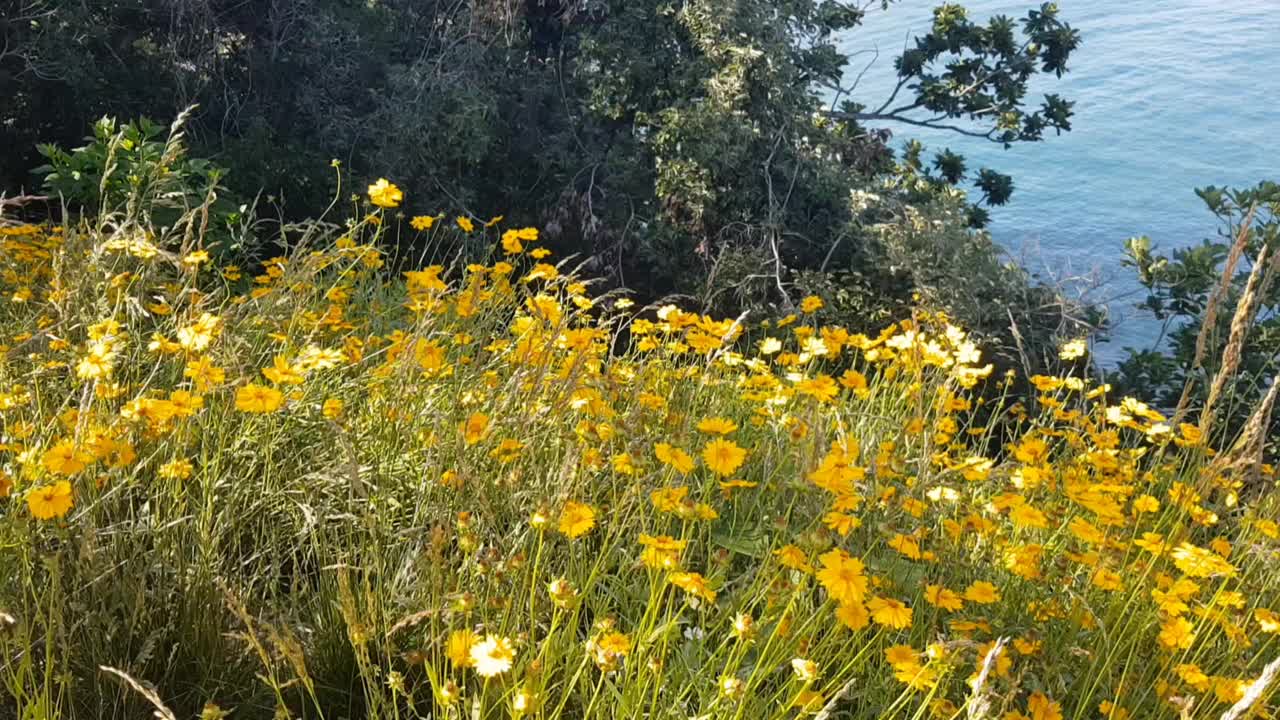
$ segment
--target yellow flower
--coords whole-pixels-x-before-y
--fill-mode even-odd
[[[842,536],[846,536],[851,532],[861,527],[861,520],[855,516],[845,513],[837,511],[831,511],[823,516],[823,522],[829,528]]]
[[[471,649],[479,639],[470,629],[461,629],[450,632],[446,644],[446,656],[454,667],[460,669],[472,666]]]
[[[465,233],[471,233],[474,229],[474,223],[468,218],[460,216],[456,218],[456,223]]]
[[[741,467],[745,460],[747,452],[732,441],[721,439],[716,439],[706,445],[703,450],[702,457],[707,467],[713,472],[721,476],[730,476]]]
[[[937,681],[937,672],[931,668],[926,667],[917,663],[903,663],[894,667],[894,678],[911,688],[919,690],[927,690],[935,686]]]
[[[678,567],[680,559],[680,555],[687,545],[687,541],[679,540],[666,535],[652,536],[642,533],[637,541],[645,548],[641,553],[641,562],[650,568],[672,570]]]
[[[1211,552],[1187,542],[1183,542],[1176,547],[1171,554],[1175,564],[1182,572],[1191,577],[1210,577],[1219,575],[1229,577],[1236,576],[1237,570],[1232,564]]]
[[[109,342],[101,341],[91,346],[84,357],[77,363],[77,376],[82,379],[95,379],[108,378],[112,374],[114,361],[117,354]]]
[[[65,516],[73,505],[71,484],[64,480],[52,484],[34,488],[27,495],[27,502],[29,510],[33,517],[42,520],[48,520]]]
[[[175,480],[183,480],[189,478],[193,471],[193,467],[190,461],[180,458],[169,462],[160,467],[157,473],[161,478]]]
[[[398,187],[384,178],[380,178],[377,182],[368,187],[368,196],[374,205],[384,208],[397,208],[403,199],[403,193]]]
[[[1263,632],[1275,634],[1280,634],[1280,615],[1268,609],[1262,608],[1258,608],[1254,610],[1254,617]]]
[[[193,384],[198,392],[204,392],[214,385],[222,383],[225,379],[225,371],[215,365],[206,357],[199,357],[188,361],[183,373],[184,377],[191,379]]]
[[[338,398],[329,398],[324,401],[321,409],[323,417],[330,420],[335,420],[342,416],[344,408],[344,404],[342,400]]]
[[[873,620],[878,624],[894,629],[904,629],[911,626],[913,615],[912,610],[902,602],[892,598],[874,597],[867,604],[867,608],[870,612]]]
[[[621,659],[631,653],[632,641],[626,634],[611,630],[591,639],[587,646],[588,652],[599,669],[604,672],[611,672],[617,670]]]
[[[1098,711],[1108,720],[1128,720],[1130,714],[1128,710],[1115,704],[1113,701],[1105,700],[1099,704]]]
[[[870,395],[867,379],[864,374],[855,370],[849,369],[839,378],[840,384],[845,388],[853,391],[856,396],[864,399]]]
[[[1158,637],[1161,644],[1170,649],[1186,649],[1190,648],[1195,639],[1194,627],[1191,622],[1182,617],[1169,618],[1163,625]]]
[[[824,306],[824,302],[819,296],[812,296],[805,297],[801,302],[801,311],[806,314],[810,314],[820,309]]]
[[[1005,568],[1016,575],[1028,580],[1038,579],[1041,575],[1040,565],[1043,552],[1043,546],[1033,544],[1027,545],[1010,547],[1004,552],[1003,563]]]
[[[235,400],[236,408],[243,412],[258,414],[266,414],[274,412],[280,408],[283,403],[283,394],[275,389],[251,383],[238,389]]]
[[[56,444],[44,453],[41,459],[42,463],[46,470],[56,475],[73,475],[84,470],[93,459],[91,455],[77,448],[71,440],[63,440]]]
[[[699,422],[697,426],[698,430],[705,433],[719,435],[726,435],[737,430],[739,426],[734,421],[721,417],[709,417]]]
[[[569,500],[565,505],[561,513],[558,526],[561,533],[572,539],[576,539],[590,531],[595,526],[595,512],[590,506]]]
[[[1203,434],[1198,426],[1187,423],[1181,423],[1179,426],[1180,436],[1176,441],[1179,445],[1186,446],[1192,446],[1199,445],[1203,440]]]
[[[1041,692],[1036,692],[1031,695],[1028,700],[1028,711],[1032,720],[1062,720],[1061,706],[1058,702],[1053,701]]]
[[[178,417],[191,417],[198,413],[204,406],[204,399],[201,395],[196,395],[184,390],[177,390],[170,393],[169,401],[174,411],[174,415]]]
[[[1113,592],[1122,590],[1124,586],[1121,576],[1115,572],[1104,568],[1100,568],[1096,570],[1091,578],[1091,583],[1096,587],[1105,591]]]
[[[434,225],[436,218],[432,216],[414,216],[410,223],[412,228],[419,231],[429,230]]]
[[[984,581],[976,581],[967,588],[964,594],[964,599],[979,604],[991,604],[999,601],[1001,597],[999,590],[991,583]]]
[[[780,563],[785,567],[807,573],[812,573],[813,569],[809,564],[804,551],[794,545],[787,545],[774,552]]]
[[[809,714],[815,714],[819,712],[824,705],[824,696],[819,692],[810,688],[806,688],[797,694],[790,706],[799,709],[802,713]]]
[[[834,379],[827,375],[820,375],[814,378],[804,380],[797,384],[795,388],[796,392],[812,397],[820,402],[830,402],[835,399],[839,392],[839,387]]]
[[[817,574],[817,578],[832,598],[841,603],[861,603],[865,597],[868,581],[864,574],[865,566],[859,559],[851,557],[844,550],[837,548],[823,554],[819,559],[823,567]]]
[[[467,445],[473,445],[482,440],[486,433],[489,425],[490,420],[489,416],[483,413],[477,412],[469,416],[467,420],[463,423],[462,430],[465,441]]]
[[[510,255],[520,254],[524,248],[517,230],[512,229],[504,232],[501,238],[501,243],[505,254]]]
[[[898,533],[893,536],[888,542],[889,547],[895,550],[907,558],[916,560],[921,559],[922,553],[918,543],[913,537]]]
[[[798,657],[791,660],[791,665],[795,676],[803,683],[807,685],[818,679],[819,675],[818,667],[813,661]]]
[[[1067,361],[1074,360],[1084,356],[1087,351],[1087,345],[1085,339],[1075,339],[1066,343],[1060,348],[1059,355],[1060,359]]]
[[[889,665],[895,667],[903,665],[915,665],[919,663],[920,659],[920,653],[916,649],[909,645],[897,645],[887,648],[884,652],[885,658]]]
[[[928,603],[945,610],[954,611],[958,611],[962,609],[963,605],[963,601],[959,594],[947,588],[938,585],[930,584],[925,586],[925,598]]]
[[[205,351],[217,335],[221,326],[222,319],[209,313],[203,313],[193,324],[179,328],[177,335],[178,341],[183,349],[197,353]]]
[[[488,634],[484,639],[472,645],[469,652],[471,664],[475,669],[477,674],[484,678],[489,678],[505,673],[511,669],[514,656],[514,649],[509,639]]]
[[[687,505],[692,505],[687,499],[689,491],[688,487],[680,486],[671,488],[665,488],[651,492],[650,497],[652,504],[659,512],[670,513],[676,513],[680,511]]]
[[[659,461],[671,467],[681,474],[687,474],[694,469],[695,461],[692,457],[682,450],[665,443],[659,443],[655,445],[655,455]]]
[[[305,378],[293,368],[285,356],[277,355],[273,360],[273,367],[265,368],[261,371],[264,377],[273,383],[279,385],[287,384],[292,385],[301,384]]]
[[[1033,528],[1044,529],[1048,527],[1048,521],[1043,512],[1030,505],[1019,505],[1011,510],[1009,517],[1015,526],[1022,528]]]
[[[1101,545],[1105,540],[1105,534],[1082,516],[1075,516],[1068,524],[1068,529],[1072,534],[1083,542],[1093,545]]]
[[[1042,640],[1036,640],[1019,637],[1014,640],[1014,647],[1021,655],[1033,655],[1039,652],[1043,644]]]
[[[524,443],[513,438],[504,438],[494,449],[490,451],[489,455],[503,463],[509,463],[514,461],[519,458],[520,454],[524,447]]]
[[[837,619],[844,625],[851,630],[857,631],[865,628],[869,625],[870,619],[866,606],[861,602],[841,602],[837,608],[836,613]]]
[[[1174,669],[1175,672],[1181,680],[1193,688],[1202,692],[1208,690],[1210,686],[1210,678],[1202,670],[1199,666],[1193,663],[1178,664]]]
[[[668,575],[668,581],[680,588],[690,595],[704,599],[709,602],[714,602],[717,595],[702,575],[698,573],[674,572]]]

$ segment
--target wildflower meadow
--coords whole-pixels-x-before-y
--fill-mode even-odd
[[[237,267],[211,242],[200,206],[161,228],[131,206],[51,223],[0,225],[0,425],[1,714],[16,718],[462,718],[763,720],[800,717],[1024,720],[1275,717],[1280,633],[1280,500],[1273,467],[1240,461],[1239,447],[1208,447],[1214,412],[1168,414],[1116,394],[1070,360],[1083,352],[1079,342],[1062,347],[1063,374],[1031,377],[1031,396],[1014,396],[1014,374],[993,369],[966,331],[926,307],[870,335],[818,322],[824,298],[811,295],[783,319],[710,318],[671,304],[643,307],[621,292],[595,292],[591,279],[544,246],[537,229],[431,212],[430,199],[382,178],[352,200],[352,221],[317,220],[286,226],[287,250]]]

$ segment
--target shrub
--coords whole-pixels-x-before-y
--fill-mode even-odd
[[[1280,353],[1280,289],[1276,283],[1280,260],[1280,186],[1265,181],[1253,188],[1236,190],[1210,187],[1196,191],[1221,223],[1217,239],[1163,254],[1155,251],[1148,237],[1132,238],[1127,244],[1127,265],[1133,268],[1148,294],[1141,306],[1162,324],[1161,343],[1151,349],[1132,349],[1110,379],[1124,392],[1138,393],[1180,418],[1187,417],[1214,431],[1217,444],[1235,443],[1253,419],[1264,420],[1257,412],[1275,381]],[[1265,419],[1265,447],[1256,448],[1274,456],[1280,418]]]
[[[114,118],[104,117],[93,125],[93,134],[85,140],[86,144],[68,151],[52,144],[41,144],[38,151],[48,162],[32,171],[43,178],[43,191],[73,210],[95,216],[113,210],[126,213],[128,217],[145,222],[149,229],[175,226],[181,218],[195,219],[190,210],[200,208],[201,231],[212,246],[228,253],[239,248],[227,245],[230,237],[245,226],[247,207],[222,185],[227,171],[204,158],[192,157],[186,152],[182,128],[193,108],[180,115],[168,129],[144,118],[120,126]]]

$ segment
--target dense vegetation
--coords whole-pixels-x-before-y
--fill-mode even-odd
[[[261,214],[295,219],[314,216],[328,205],[335,157],[361,183],[385,175],[433,202],[411,212],[479,215],[501,207],[512,222],[540,227],[550,248],[582,257],[592,275],[652,299],[676,293],[707,313],[781,317],[808,293],[830,289],[827,317],[869,331],[909,311],[915,292],[939,300],[1006,362],[1016,362],[1011,317],[1032,357],[1052,347],[1055,334],[1072,335],[1079,313],[1005,263],[986,235],[969,230],[985,221],[986,206],[1007,201],[1014,181],[991,169],[967,170],[964,158],[942,149],[931,157],[917,145],[897,159],[889,149],[890,131],[945,125],[1001,143],[1033,142],[1070,128],[1071,103],[1053,94],[1039,100],[1028,94],[1031,81],[1062,75],[1080,38],[1049,3],[1020,18],[973,19],[957,4],[939,6],[933,27],[895,62],[902,82],[892,97],[862,97],[843,51],[867,13],[883,11],[888,2],[813,0],[616,0],[611,2],[406,0],[278,2],[11,0],[0,77],[7,101],[0,109],[0,185],[38,190],[36,144],[72,147],[100,116],[170,118],[197,104],[188,124],[194,154],[232,169],[224,183],[246,203],[259,195]],[[972,204],[954,189],[971,179],[977,189]]]
[[[937,126],[1009,146],[1071,129],[1072,102],[1027,93],[1061,75],[1081,39],[1052,4],[979,23],[953,2],[937,7],[932,28],[894,61],[900,82],[889,98],[863,98],[842,47],[887,0],[414,1],[9,0],[0,21],[0,480],[0,717],[51,718],[642,718],[879,717],[1022,720],[1270,717],[1280,710],[1280,490],[1274,466],[1280,344],[1280,187],[1200,191],[1222,223],[1220,239],[1165,255],[1139,237],[1127,253],[1171,342],[1098,375],[1086,335],[1100,320],[1005,260],[982,228],[1015,180],[911,141],[891,150],[892,131]]]
[[[1160,323],[1168,340],[1151,349],[1133,350],[1111,377],[1119,390],[1138,393],[1181,417],[1213,413],[1225,419],[1220,436],[1213,439],[1216,444],[1230,444],[1259,403],[1274,402],[1274,379],[1280,371],[1280,289],[1275,282],[1280,269],[1280,186],[1265,181],[1253,188],[1238,190],[1208,187],[1197,192],[1222,224],[1217,238],[1168,253],[1159,253],[1146,236],[1128,241],[1126,263],[1134,267],[1147,294],[1143,305]],[[1280,433],[1280,419],[1272,420],[1263,450],[1274,458]]]
[[[65,226],[5,225],[0,320],[20,332],[8,339],[0,405],[6,432],[0,559],[6,711],[25,718],[182,717],[554,718],[687,717],[1134,718],[1213,718],[1272,712],[1280,615],[1280,542],[1275,471],[1249,452],[1213,453],[1214,416],[1179,424],[1081,373],[1028,378],[1038,392],[1026,402],[983,400],[1011,386],[962,329],[923,309],[869,336],[817,321],[824,298],[803,297],[796,314],[762,324],[636,304],[622,293],[597,294],[544,247],[538,229],[394,213],[415,198],[379,179],[351,223],[306,222],[288,254],[268,259],[259,275],[214,263],[204,244],[205,205],[157,227],[137,202]],[[401,260],[382,251],[406,223],[437,263],[388,274]],[[1072,341],[1059,354],[1079,359],[1085,344]]]

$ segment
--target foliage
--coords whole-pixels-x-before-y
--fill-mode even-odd
[[[932,195],[969,178],[963,158],[947,150],[935,157],[936,172],[921,166],[918,147],[902,159],[931,180],[904,197],[881,187],[899,168],[887,146],[889,127],[911,128],[917,113],[935,114],[1004,143],[1028,141],[1069,128],[1070,102],[1050,96],[1038,110],[1025,98],[1036,78],[1061,76],[1079,39],[1050,3],[1028,12],[1020,27],[1005,17],[977,25],[954,3],[940,7],[935,24],[897,63],[902,84],[875,118],[851,111],[881,103],[842,85],[866,13],[884,11],[889,3],[822,0],[648,0],[487,2],[307,0],[269,3],[19,0],[15,20],[2,26],[9,52],[0,65],[11,92],[0,126],[10,152],[0,153],[0,184],[21,185],[37,138],[63,147],[75,142],[83,126],[102,115],[167,117],[197,102],[189,127],[196,154],[236,169],[231,186],[246,198],[263,191],[293,218],[319,213],[329,204],[329,162],[336,157],[360,181],[387,173],[445,203],[413,212],[479,215],[482,208],[505,207],[512,222],[541,225],[552,248],[581,257],[591,272],[648,300],[683,294],[705,312],[777,317],[789,313],[803,293],[799,278],[831,273],[856,274],[893,293],[868,297],[840,321],[870,331],[861,319],[895,314],[916,288],[896,286],[910,277],[866,263],[891,253],[859,219],[850,196],[865,191],[884,197],[890,214],[904,203],[928,205]],[[988,206],[1007,201],[1013,181],[987,167],[972,175]],[[988,212],[977,203],[954,221],[981,227]],[[1002,303],[1012,306],[1028,289],[1022,281],[1001,290]]]
[[[874,237],[850,269],[809,276],[807,290],[831,299],[830,306],[821,316],[832,323],[874,307],[878,311],[866,319],[884,324],[920,305],[946,309],[953,320],[971,332],[1001,370],[1014,368],[1030,372],[1055,367],[1059,340],[1079,336],[1101,323],[1092,310],[1068,302],[1056,289],[1033,284],[1021,267],[1003,254],[986,233],[966,229],[964,219],[971,208],[960,191],[930,187],[930,179],[909,171],[885,184],[881,194],[862,194],[854,198],[864,209],[859,221]],[[917,194],[928,199],[918,204],[886,202],[896,193]]]
[[[94,124],[92,137],[86,138],[86,144],[68,152],[50,144],[43,144],[37,149],[49,162],[33,171],[44,180],[43,191],[76,209],[98,211],[108,208],[126,208],[133,215],[164,225],[173,224],[192,207],[207,207],[214,236],[222,236],[242,220],[245,208],[228,195],[221,183],[226,171],[205,159],[191,157],[186,153],[180,128],[185,118],[181,115],[169,129],[143,118],[119,127],[113,118],[103,118]]]
[[[948,2],[934,9],[934,21],[929,33],[915,39],[915,46],[894,60],[899,80],[889,97],[873,112],[866,104],[843,98],[852,91],[838,86],[835,101],[842,109],[832,116],[860,121],[901,123],[907,126],[944,129],[997,142],[1008,148],[1012,143],[1043,140],[1045,130],[1070,131],[1074,103],[1056,94],[1046,95],[1039,109],[1028,111],[1024,106],[1030,83],[1038,73],[1050,73],[1059,78],[1067,71],[1067,61],[1080,44],[1080,34],[1060,19],[1057,3],[1045,3],[1021,20],[1022,38],[1017,38],[1017,23],[1005,14],[992,17],[985,26],[973,23],[963,5]],[[1012,178],[984,167],[974,180],[987,204],[1004,205],[1013,191]],[[935,156],[934,164],[941,176],[954,185],[965,177],[965,159],[947,149]],[[976,125],[978,129],[952,124],[956,119]],[[902,89],[909,89],[913,95],[899,99]]]
[[[1267,483],[1245,495],[1239,468],[1220,468],[1196,425],[1170,426],[1163,415],[1080,374],[1035,378],[1032,402],[981,407],[983,387],[1006,385],[963,330],[924,309],[869,336],[818,320],[826,298],[805,297],[793,318],[768,325],[634,304],[621,292],[601,294],[552,258],[535,228],[397,214],[418,199],[381,180],[342,225],[322,219],[293,225],[289,253],[266,261],[258,274],[212,264],[190,219],[140,234],[147,221],[120,209],[64,226],[4,225],[0,317],[9,328],[1,371],[0,597],[6,715],[36,719],[161,717],[580,718],[654,717],[672,708],[694,717],[787,718],[814,713],[852,717],[1215,718],[1236,702],[1262,715],[1277,711],[1274,689],[1259,679],[1280,634],[1280,494],[1273,467],[1252,467]],[[431,264],[388,277],[411,236]],[[1004,416],[1019,432],[1005,448],[982,413]]]
[[[1022,106],[1029,82],[1037,72],[1052,73],[1060,78],[1067,70],[1067,60],[1080,43],[1080,34],[1059,19],[1056,3],[1046,3],[1022,20],[1023,41],[1017,39],[1014,20],[1002,15],[991,18],[985,28],[972,22],[963,6],[949,2],[935,9],[931,33],[916,39],[914,46],[894,62],[900,78],[896,91],[909,86],[916,94],[901,106],[892,108],[894,96],[875,114],[900,121],[908,111],[920,109],[939,118],[919,124],[934,126],[941,119],[970,119],[988,125],[982,136],[1008,146],[1014,142],[1040,140],[1048,129],[1059,133],[1071,129],[1072,103],[1054,94],[1047,95],[1039,109],[1028,112]],[[945,60],[945,71],[936,72],[934,64]]]
[[[1275,282],[1280,266],[1280,186],[1268,181],[1254,187],[1238,190],[1210,187],[1196,191],[1221,224],[1217,239],[1166,253],[1157,253],[1148,237],[1133,238],[1127,244],[1127,265],[1133,268],[1147,295],[1141,306],[1162,324],[1161,343],[1147,350],[1129,349],[1129,356],[1118,368],[1112,381],[1125,391],[1138,392],[1167,408],[1182,407],[1198,416],[1203,410],[1215,378],[1229,361],[1233,338],[1238,338],[1226,404],[1215,409],[1228,420],[1220,425],[1225,441],[1237,435],[1274,381],[1280,361],[1280,291]],[[1280,425],[1271,424],[1269,452],[1274,453]]]

